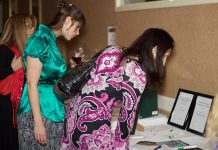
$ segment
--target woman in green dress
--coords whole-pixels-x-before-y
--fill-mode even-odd
[[[67,40],[70,40],[79,34],[79,29],[85,25],[85,19],[83,13],[75,6],[71,4],[63,4],[60,8],[57,14],[51,23],[47,26],[40,24],[38,30],[32,35],[28,41],[23,55],[24,65],[27,80],[25,84],[17,115],[17,116],[19,147],[20,150],[32,149],[35,150],[59,150],[60,136],[62,131],[64,118],[64,105],[55,95],[53,88],[54,83],[66,72],[66,65],[65,60],[63,56],[59,50],[56,44],[56,38],[62,36]]]

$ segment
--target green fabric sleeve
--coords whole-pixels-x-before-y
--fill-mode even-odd
[[[31,37],[27,44],[25,49],[24,56],[25,57],[29,56],[35,58],[39,58],[40,61],[44,64],[48,58],[49,57],[49,53],[47,49],[46,43],[46,39],[44,39],[41,37]]]

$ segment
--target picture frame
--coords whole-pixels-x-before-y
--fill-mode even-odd
[[[193,108],[194,101],[196,97],[196,92],[188,90],[183,89],[179,89],[177,95],[172,109],[167,123],[170,125],[172,125],[182,129],[185,129],[187,125],[189,117],[188,117],[192,108]]]
[[[186,130],[188,131],[202,136],[205,133],[205,129],[207,121],[209,114],[214,98],[214,96],[209,95],[201,93],[198,93],[196,97],[196,99],[194,103],[194,109],[193,107],[192,111],[190,115],[190,118],[188,122],[187,128]]]
[[[189,6],[198,5],[209,4],[213,4],[218,3],[218,0],[115,0],[115,10],[116,12],[129,11],[143,10],[148,9],[166,8],[174,7]]]

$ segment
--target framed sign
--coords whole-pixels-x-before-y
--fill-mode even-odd
[[[209,113],[210,110],[213,102],[214,96],[204,94],[200,93],[198,93],[196,99],[194,107],[193,111],[192,109],[190,120],[188,124],[187,131],[189,131],[199,135],[203,135],[205,130],[205,128],[207,121]]]
[[[171,112],[168,120],[168,124],[175,126],[182,129],[185,129],[187,124],[189,114],[194,102],[195,96],[196,98],[196,94],[195,92],[182,89],[179,89],[178,93]]]

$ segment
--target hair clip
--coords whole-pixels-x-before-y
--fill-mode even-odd
[[[65,0],[59,0],[57,4],[57,7],[64,8],[64,7],[68,7],[72,6],[72,4]]]

